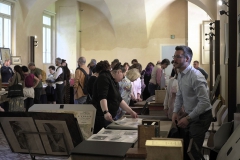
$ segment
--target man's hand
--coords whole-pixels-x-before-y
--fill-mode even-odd
[[[172,120],[173,124],[175,124],[175,120],[179,121],[178,120],[178,116],[177,113],[174,112],[172,116]]]
[[[189,123],[186,117],[182,118],[179,122],[178,120],[178,127],[182,128],[186,128]]]
[[[112,122],[113,121],[112,116],[108,111],[105,115],[104,113],[104,116],[105,120]]]

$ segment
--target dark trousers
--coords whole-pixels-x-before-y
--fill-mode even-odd
[[[56,84],[56,104],[63,104],[63,100],[64,94],[63,89],[64,91],[64,83],[60,84]]]
[[[193,119],[186,128],[179,128],[179,132],[184,141],[184,160],[190,160],[189,156],[187,155],[187,151],[191,137],[194,141],[197,145],[200,151],[202,151],[201,150],[205,136],[206,131],[207,132],[210,125],[213,119],[211,110],[209,110],[202,114],[198,117]],[[200,160],[200,156],[199,156],[197,151],[194,146],[191,151],[192,154],[195,160]]]
[[[28,112],[28,110],[34,103],[34,99],[32,98],[28,98],[24,100],[24,104],[26,109],[26,112]]]
[[[157,89],[157,85],[153,84],[154,83],[149,83],[148,88],[148,92],[149,90],[150,96],[156,95],[155,94],[155,90]]]
[[[34,88],[34,104],[41,104],[41,103],[40,99],[42,91],[43,88]]]

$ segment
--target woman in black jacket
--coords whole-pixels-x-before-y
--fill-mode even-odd
[[[125,69],[121,64],[122,63],[117,63],[114,67],[110,73],[110,64],[106,61],[100,61],[96,66],[96,70],[99,74],[98,78],[97,79],[94,84],[93,91],[93,104],[96,109],[97,109],[95,122],[94,133],[96,133],[102,129],[102,128],[107,126],[109,123],[113,121],[113,119],[116,115],[119,108],[119,106],[128,113],[134,118],[138,117],[137,116],[136,112],[135,112],[126,104],[124,100],[122,100],[119,90],[119,86],[118,82],[119,82],[124,78],[124,74],[123,73]]]

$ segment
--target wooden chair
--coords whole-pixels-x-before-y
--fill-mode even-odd
[[[219,104],[221,101],[222,100],[217,99],[212,106],[212,112],[213,118],[216,118],[217,113],[217,109],[219,108],[217,108]]]
[[[232,134],[233,122],[232,120],[232,122],[228,122],[221,125],[218,130],[217,130],[212,138],[206,139],[204,140],[203,147],[203,153],[204,153],[206,149],[211,150],[218,153],[222,147],[231,135]],[[213,146],[210,146],[210,148],[207,144],[210,142],[208,141],[212,141]],[[210,143],[211,145],[211,142]]]
[[[227,107],[226,105],[222,105],[219,109],[216,115],[216,120],[217,118],[216,122],[211,122],[215,125],[214,126],[216,132],[223,123],[224,122],[226,122],[227,114],[228,112]],[[209,128],[209,132],[211,129],[211,125]]]
[[[217,160],[235,160],[239,159],[240,155],[240,150],[239,152],[240,144],[240,124],[234,131],[223,146],[221,148],[217,156]]]

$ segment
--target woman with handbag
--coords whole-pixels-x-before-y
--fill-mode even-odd
[[[23,92],[23,88],[22,84],[24,77],[22,73],[22,70],[20,66],[19,65],[15,65],[17,66],[14,66],[14,74],[12,78],[10,79],[9,80],[8,97],[9,99],[10,97],[9,104],[9,112],[24,112],[25,110],[24,105]]]
[[[24,96],[26,99],[25,98],[24,103],[26,110],[27,113],[28,111],[28,110],[34,103],[34,88],[36,87],[40,80],[33,74],[29,73],[28,67],[24,66],[22,66],[22,70],[24,77],[24,85],[23,92]]]

